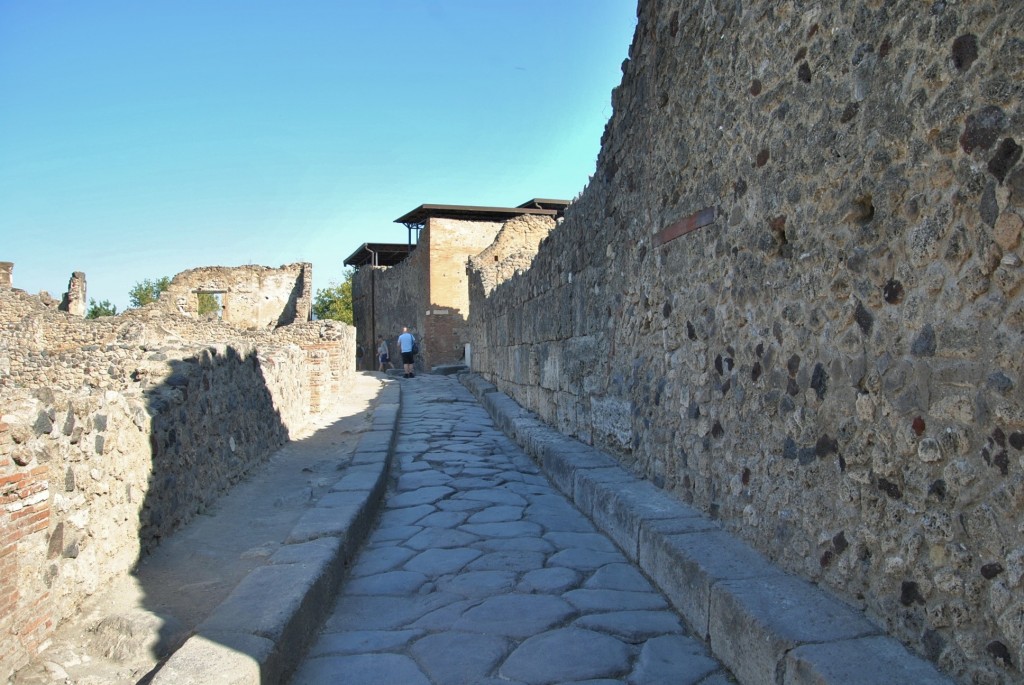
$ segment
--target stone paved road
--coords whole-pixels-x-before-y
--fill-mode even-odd
[[[699,641],[689,637],[678,615],[635,566],[552,486],[520,448],[497,429],[469,392],[450,376],[421,376],[403,381],[403,406],[393,475],[397,478],[378,526],[359,557],[328,621],[293,677],[293,685],[336,683],[417,685],[589,683],[722,685],[735,682]]]

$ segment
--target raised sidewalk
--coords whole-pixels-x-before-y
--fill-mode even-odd
[[[463,375],[463,382],[486,408],[497,425],[536,460],[553,483],[648,575],[676,608],[695,635],[706,639],[714,656],[727,666],[743,685],[928,685],[952,682],[927,661],[916,656],[857,611],[812,584],[774,567],[766,558],[725,531],[717,523],[625,469],[613,457],[555,431],[488,382],[475,375]]]
[[[460,378],[501,428],[541,465],[548,477],[654,581],[692,629],[744,685],[872,685],[952,683],[928,662],[913,655],[857,611],[810,583],[781,571],[708,518],[627,471],[610,456],[556,432],[477,375],[463,374]],[[164,664],[151,682],[161,685],[192,683],[236,685],[280,682],[290,673],[315,636],[351,563],[371,528],[385,493],[400,409],[400,382],[384,387],[369,429],[362,435],[349,468],[319,503],[302,517],[268,565],[255,569]]]

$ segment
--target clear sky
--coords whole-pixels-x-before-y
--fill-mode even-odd
[[[603,129],[636,23],[636,0],[89,0],[0,0],[0,261],[14,261],[13,286],[35,293],[44,289],[59,299],[73,270],[86,272],[88,296],[126,308],[133,284],[201,266],[278,265],[300,261],[313,262],[315,290],[341,278],[344,259],[365,242],[406,242],[408,231],[394,220],[423,203],[514,206],[534,197],[571,199],[581,192],[594,169]]]

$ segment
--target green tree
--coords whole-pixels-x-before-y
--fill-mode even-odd
[[[197,293],[198,303],[198,312],[199,316],[204,316],[211,313],[219,313],[221,309],[221,305],[216,295],[212,293],[207,293],[202,292]]]
[[[129,292],[130,306],[136,308],[141,307],[156,301],[159,297],[160,293],[166,290],[170,284],[170,278],[166,276],[158,279],[146,279],[137,283]]]
[[[94,319],[105,316],[115,316],[117,313],[117,308],[109,300],[105,300],[98,302],[94,299],[90,297],[89,306],[85,318],[90,319]]]
[[[332,282],[329,287],[317,290],[312,307],[315,319],[329,319],[338,320],[352,325],[354,321],[353,314],[352,291],[352,280],[355,272],[352,268],[343,272],[342,283]]]

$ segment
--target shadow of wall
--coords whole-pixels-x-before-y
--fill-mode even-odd
[[[283,310],[277,322],[277,328],[292,324],[309,321],[311,317],[312,298],[311,294],[312,288],[312,268],[310,264],[303,263],[295,280],[294,286]]]
[[[148,433],[151,458],[151,469],[139,518],[140,553],[144,555],[164,537],[205,509],[219,496],[288,439],[289,433],[278,408],[281,403],[308,402],[308,394],[288,377],[282,379],[280,355],[289,355],[289,350],[281,349],[274,356],[231,345],[206,348],[197,355],[168,362],[169,375],[144,392],[150,420]],[[299,367],[304,360],[293,352],[292,364]]]
[[[289,440],[290,430],[282,416],[281,406],[309,405],[309,392],[304,383],[296,381],[296,372],[305,364],[305,354],[292,346],[268,349],[227,344],[208,347],[197,354],[165,362],[168,375],[145,390],[146,406],[150,419],[148,434],[151,467],[138,516],[139,552],[133,570],[166,538],[215,505],[216,501],[267,459],[274,451]],[[162,617],[157,640],[148,645],[156,659],[164,658],[186,638],[179,622],[158,599],[169,591],[165,587],[151,588],[140,575],[143,603],[156,615]]]
[[[424,319],[424,328],[419,340],[419,352],[416,363],[426,369],[443,364],[454,364],[463,360],[465,355],[465,345],[468,340],[468,332],[466,328],[466,319],[459,308],[431,303],[428,307]]]
[[[335,322],[292,325],[271,334],[244,333],[221,324],[144,310],[99,321],[70,320],[64,313],[41,310],[14,293],[5,292],[0,306],[14,298],[0,336],[0,417],[0,627],[11,638],[0,641],[0,676],[5,677],[27,662],[59,623],[74,614],[85,599],[132,570],[142,556],[241,478],[338,394],[350,372],[355,329]],[[235,342],[196,343],[226,337]]]

